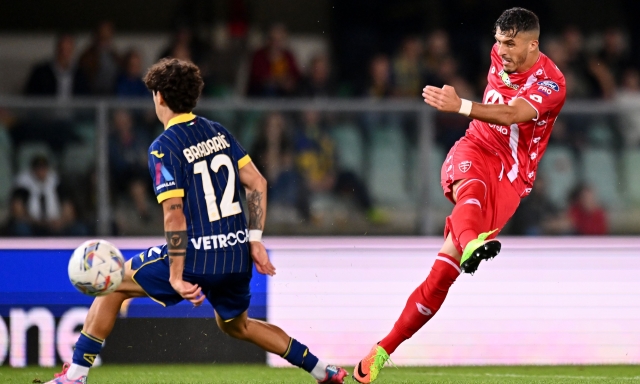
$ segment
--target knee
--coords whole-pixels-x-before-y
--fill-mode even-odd
[[[454,193],[455,201],[458,202],[464,203],[467,201],[471,201],[481,207],[486,203],[487,193],[488,192],[486,183],[484,181],[477,179],[466,179],[456,186]]]
[[[219,328],[226,334],[236,339],[244,340],[248,340],[248,331],[246,322],[241,323],[237,323],[233,321],[228,323],[226,323],[219,319],[218,324]]]

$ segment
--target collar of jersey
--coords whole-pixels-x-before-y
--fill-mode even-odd
[[[197,116],[192,113],[185,113],[187,114],[182,114],[175,117],[169,120],[165,129],[167,129],[174,125],[190,121],[196,118],[196,117]]]

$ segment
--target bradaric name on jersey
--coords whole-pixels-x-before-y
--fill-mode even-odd
[[[230,145],[223,134],[218,134],[218,136],[199,143],[183,150],[183,154],[189,163],[191,163],[197,159],[207,156],[213,153],[217,152],[226,148],[230,148]]]

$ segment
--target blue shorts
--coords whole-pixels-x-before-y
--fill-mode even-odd
[[[185,271],[182,278],[188,282],[199,285],[203,293],[221,319],[227,321],[237,317],[248,309],[251,297],[250,284],[252,274],[251,270],[245,273],[213,274],[209,275],[191,274]],[[150,251],[159,247],[157,247],[148,250],[132,258],[131,268],[134,272],[132,278],[145,292],[151,299],[166,307],[178,304],[183,299],[172,287],[169,281],[170,274],[169,255]]]

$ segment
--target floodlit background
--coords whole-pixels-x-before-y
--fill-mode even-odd
[[[389,330],[412,289],[427,275],[452,205],[441,195],[440,167],[450,147],[464,134],[470,120],[457,114],[440,114],[424,104],[420,95],[424,85],[453,85],[462,97],[482,102],[493,39],[493,24],[504,9],[519,5],[537,12],[541,23],[541,48],[566,76],[568,101],[556,123],[531,196],[526,198],[503,233],[508,238],[499,259],[482,267],[475,277],[462,276],[440,314],[398,354],[399,364],[639,363],[638,335],[632,331],[639,320],[637,279],[640,220],[640,8],[638,0],[540,0],[536,1],[484,0],[123,0],[101,1],[0,1],[0,228],[0,274],[28,269],[30,275],[16,273],[0,280],[0,363],[53,365],[67,359],[90,300],[76,293],[66,280],[66,260],[74,247],[89,237],[108,237],[129,256],[163,242],[162,212],[154,197],[147,165],[147,147],[163,128],[155,116],[151,96],[140,80],[147,68],[161,57],[173,56],[199,64],[206,83],[196,114],[218,121],[234,134],[269,181],[269,205],[265,237],[280,275],[253,281],[252,315],[280,323],[328,357],[351,364]],[[138,361],[139,355],[126,348],[154,340],[143,362],[265,362],[265,354],[215,332],[209,308],[190,313],[187,305],[163,310],[148,300],[133,300],[101,355],[106,363]],[[464,327],[470,317],[478,320],[480,332],[460,331],[451,343],[441,335]],[[173,339],[145,333],[150,322]],[[274,357],[267,362],[279,366],[283,361]],[[218,342],[225,348],[206,349]],[[199,330],[213,330],[205,338]]]

